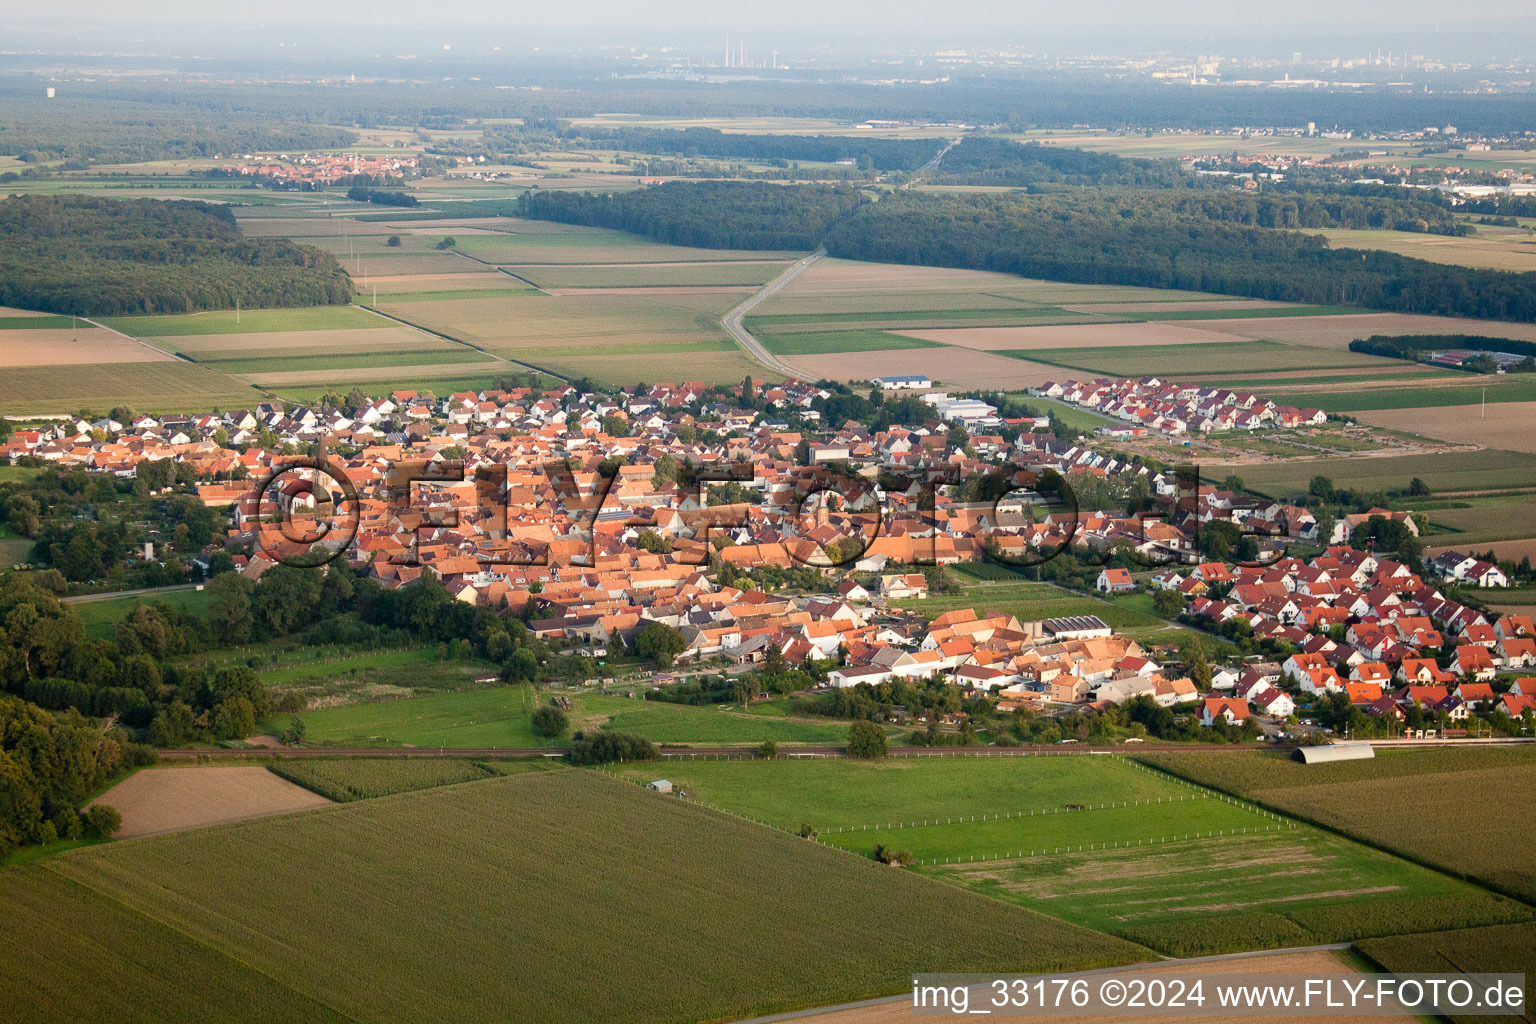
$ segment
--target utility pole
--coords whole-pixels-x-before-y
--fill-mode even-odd
[[[241,311],[240,300],[237,296],[236,302],[237,326],[241,320]]]

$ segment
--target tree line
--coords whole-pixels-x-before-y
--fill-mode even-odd
[[[188,201],[122,200],[101,197],[28,195],[0,200],[0,305],[79,315],[178,313],[234,308],[238,301],[247,308],[312,306],[350,303],[352,281],[331,254],[281,238],[245,239],[227,206]]]
[[[1510,368],[1510,372],[1536,372],[1536,343],[1514,339],[1469,335],[1414,335],[1396,336],[1374,335],[1364,339],[1355,339],[1349,343],[1349,351],[1418,362],[1426,361],[1435,351],[1460,350],[1488,353],[1500,352],[1525,356],[1524,360]],[[1492,373],[1496,371],[1498,365],[1491,355],[1484,355],[1467,361],[1463,367],[1476,372]]]
[[[712,128],[661,129],[638,127],[603,128],[580,126],[563,128],[558,134],[562,141],[577,148],[611,149],[647,154],[776,161],[806,161],[830,163],[850,158],[863,168],[887,171],[914,171],[928,161],[945,145],[943,139],[888,139],[852,136],[726,133]]]
[[[710,181],[706,182],[673,182],[627,192],[602,194],[541,190],[526,191],[518,202],[518,216],[620,230],[668,244],[723,249],[802,250],[817,248],[829,228],[861,204],[859,191],[846,185],[781,186],[760,182]]]
[[[1285,301],[1357,306],[1393,311],[1523,321],[1536,317],[1536,274],[1484,270],[1438,264],[1385,252],[1330,248],[1323,237],[1214,219],[1203,210],[1174,201],[1179,193],[1144,190],[1131,193],[1077,189],[1065,193],[956,196],[902,194],[861,206],[831,228],[825,243],[831,255],[860,260],[987,270],[1053,280],[1193,290]]]

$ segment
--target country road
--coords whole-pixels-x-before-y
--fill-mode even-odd
[[[199,589],[203,584],[192,583],[152,588],[145,588],[132,590],[68,596],[61,597],[60,602],[66,604],[79,604],[99,602],[124,598],[144,596],[152,598],[161,594]]]
[[[815,252],[797,261],[782,273],[724,316],[722,320],[723,325],[736,341],[752,356],[770,369],[790,377],[797,376],[798,372],[770,353],[743,325],[743,318],[765,300],[774,295],[791,283],[807,269],[826,256],[826,249],[819,247]]]

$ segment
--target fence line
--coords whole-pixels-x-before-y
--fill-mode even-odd
[[[967,855],[918,859],[912,861],[915,866],[941,866],[968,863],[1005,861],[1057,855],[1067,853],[1158,845],[1196,840],[1291,830],[1295,828],[1295,822],[1284,822],[1280,824],[1229,829],[1208,830],[1203,833],[1198,831],[1155,838],[1083,844],[1034,849],[1028,851],[1006,852],[993,855]]]

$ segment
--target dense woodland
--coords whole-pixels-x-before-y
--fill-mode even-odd
[[[0,200],[0,305],[60,313],[98,316],[149,313],[181,313],[233,308],[238,301],[247,308],[295,307],[348,303],[351,298],[351,280],[330,253],[279,238],[245,239],[228,207],[198,202],[32,195]]]
[[[840,159],[854,159],[861,167],[886,171],[914,171],[930,160],[945,144],[943,139],[888,139],[847,136],[725,133],[712,128],[660,129],[629,127],[607,129],[584,127],[562,129],[560,136],[567,144],[582,148],[610,149],[649,154],[778,161],[834,162]]]
[[[0,155],[15,156],[30,163],[52,160],[82,160],[94,163],[122,163],[169,159],[203,158],[266,151],[303,151],[354,145],[358,136],[352,131],[297,120],[292,113],[275,109],[245,113],[199,109],[188,105],[125,101],[113,98],[42,98],[40,88],[22,97],[5,97],[5,118],[0,123]]]
[[[670,182],[650,188],[610,194],[539,191],[525,192],[518,206],[519,216],[628,231],[667,244],[725,249],[814,250],[832,224],[849,214],[861,201],[858,191],[848,186],[813,185],[788,187],[757,182],[712,181],[708,182]]]
[[[1194,187],[1206,183],[1185,171],[1176,161],[1126,158],[1117,155],[1034,143],[1021,144],[1010,139],[990,136],[972,136],[964,139],[947,153],[932,178],[936,183],[962,185],[996,185],[1022,187],[1044,183],[1079,185],[1137,185],[1163,187]]]
[[[1141,190],[1129,193],[1081,189],[1040,195],[1013,194],[972,196],[900,195],[862,206],[832,229],[825,242],[831,255],[852,259],[997,271],[1052,280],[1194,290],[1284,301],[1357,306],[1394,311],[1524,321],[1536,318],[1536,274],[1479,270],[1433,263],[1386,252],[1329,248],[1324,238],[1211,218],[1203,206],[1186,204],[1178,192]],[[1241,207],[1221,197],[1211,211],[1218,216]]]

